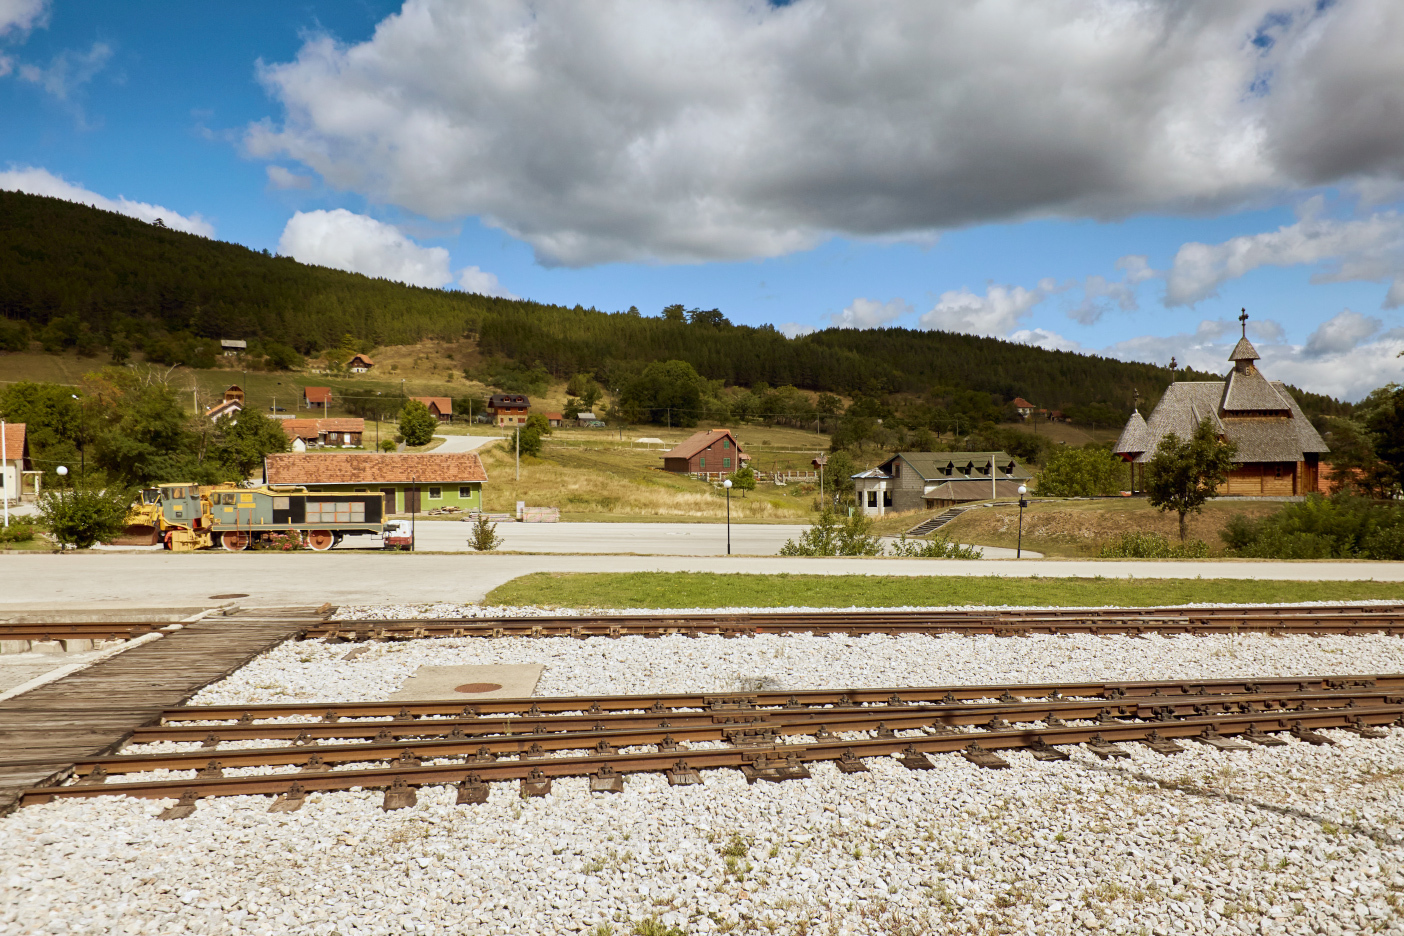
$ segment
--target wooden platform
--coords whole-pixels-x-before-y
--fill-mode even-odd
[[[115,751],[135,728],[159,718],[163,709],[182,704],[203,687],[218,680],[330,613],[328,605],[321,608],[290,608],[207,618],[145,645],[134,648],[0,704],[0,816],[12,810],[22,790],[64,780],[76,759]]]

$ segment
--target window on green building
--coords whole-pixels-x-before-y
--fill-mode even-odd
[[[431,500],[437,500],[442,499],[442,487],[428,487],[428,498]]]
[[[471,499],[473,496],[473,489],[469,486],[461,486],[459,489],[459,497],[462,499]]]

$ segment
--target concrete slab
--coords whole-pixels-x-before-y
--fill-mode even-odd
[[[542,664],[506,664],[490,665],[421,666],[404,684],[400,690],[389,697],[388,701],[439,701],[448,699],[470,701],[474,699],[526,697],[532,695],[544,669]]]

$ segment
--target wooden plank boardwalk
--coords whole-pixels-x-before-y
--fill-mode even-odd
[[[136,647],[0,704],[0,816],[13,809],[22,790],[63,780],[76,759],[116,751],[135,728],[156,720],[164,709],[182,704],[203,687],[218,680],[330,613],[329,606],[239,613],[233,616],[207,618],[142,646]]]

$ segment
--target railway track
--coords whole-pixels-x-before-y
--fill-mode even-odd
[[[1313,744],[1334,744],[1322,729],[1343,729],[1367,737],[1383,737],[1381,726],[1404,725],[1404,674],[1283,679],[846,690],[804,692],[583,697],[432,703],[182,707],[165,710],[159,723],[139,728],[128,740],[129,752],[77,760],[72,784],[29,789],[22,804],[74,797],[121,795],[182,800],[167,817],[187,816],[202,796],[277,795],[276,810],[297,809],[310,791],[384,788],[386,809],[413,804],[416,786],[456,783],[459,803],[485,802],[488,782],[518,781],[522,795],[545,795],[554,776],[589,776],[592,790],[617,791],[632,772],[663,772],[674,785],[701,783],[700,769],[739,768],[752,781],[809,777],[808,763],[832,760],[845,773],[865,770],[863,758],[894,756],[909,769],[933,768],[930,755],[952,752],[986,768],[1008,767],[998,752],[1025,748],[1040,760],[1067,760],[1066,746],[1083,745],[1103,759],[1127,756],[1122,744],[1137,743],[1170,757],[1191,741],[1227,751],[1284,744],[1283,733]],[[159,741],[200,741],[201,749],[176,752],[141,751],[140,745]],[[179,772],[180,777],[139,778],[152,771]],[[225,744],[261,741],[267,746],[220,748]]]
[[[443,637],[657,637],[670,635],[739,637],[761,634],[806,633],[823,635],[982,634],[1013,636],[1044,634],[1144,635],[1154,633],[1166,636],[1249,633],[1332,635],[1383,634],[1404,637],[1404,605],[1359,605],[1351,606],[1274,606],[1042,609],[1008,611],[928,609],[909,611],[820,612],[784,612],[743,614],[551,615],[524,617],[434,618],[391,620],[331,619],[309,628],[303,636],[336,641],[392,640]]]

